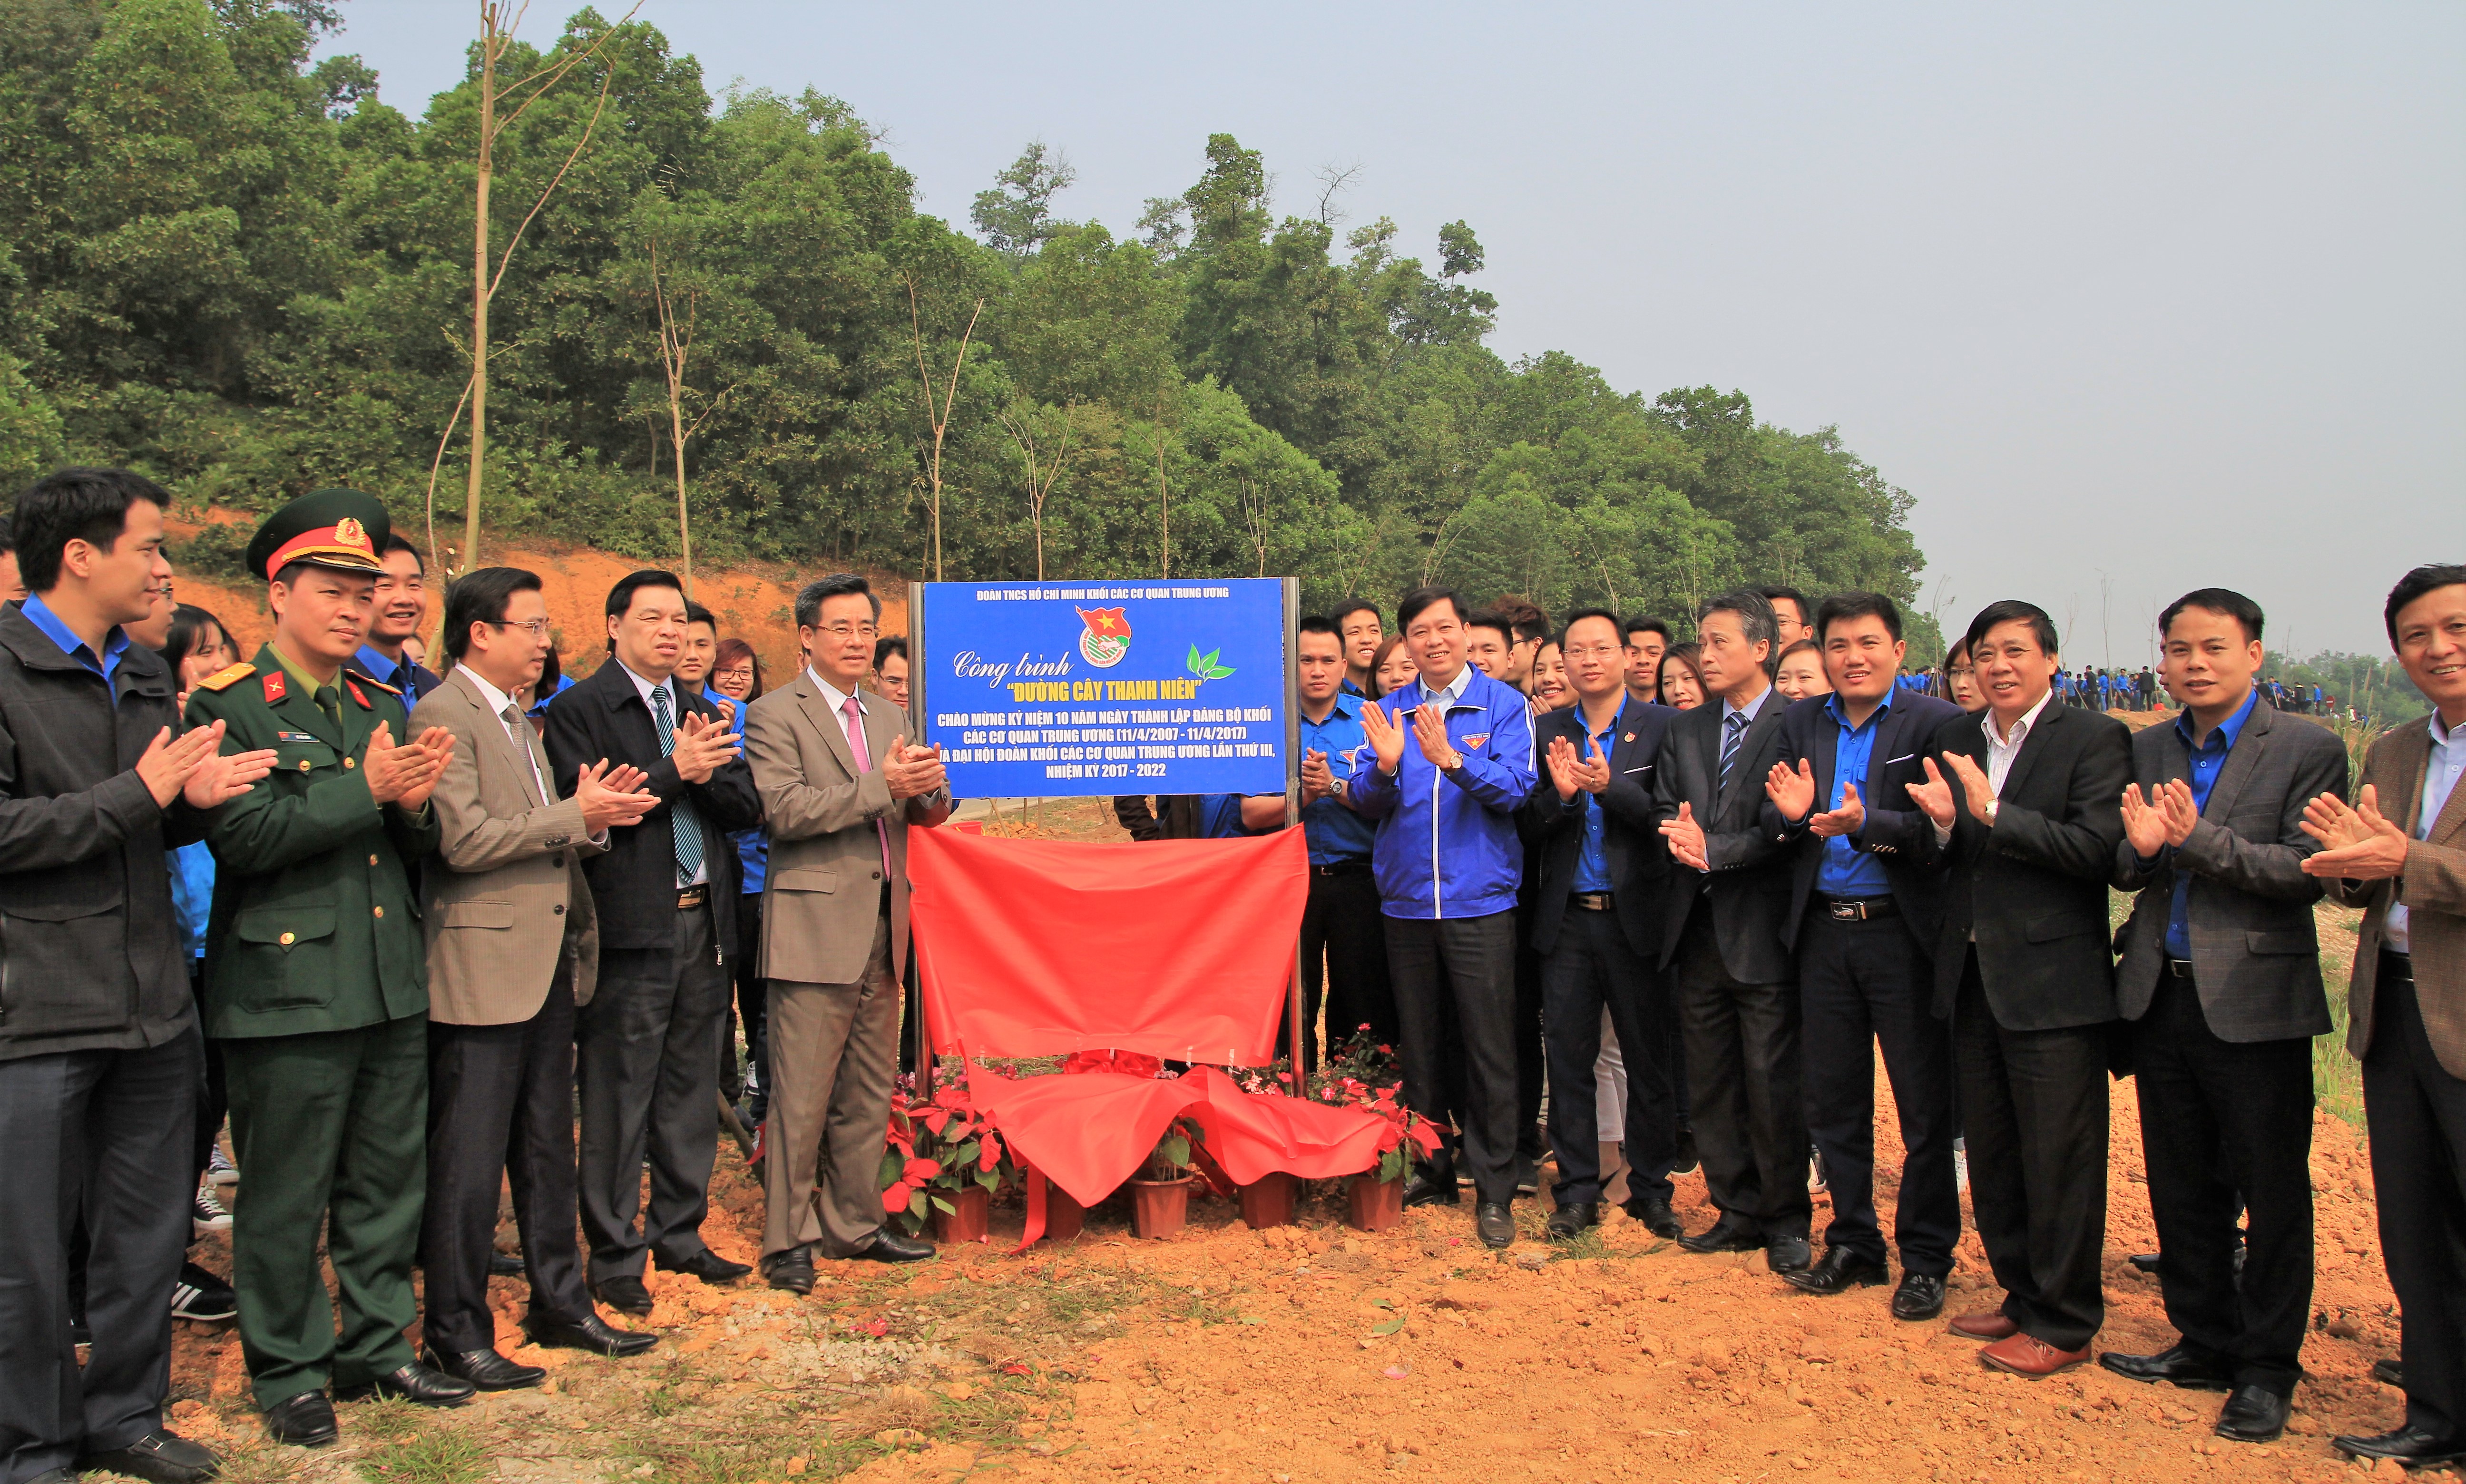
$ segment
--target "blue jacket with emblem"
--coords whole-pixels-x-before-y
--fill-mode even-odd
[[[1516,690],[1474,670],[1467,677],[1462,697],[1448,708],[1447,733],[1465,761],[1454,776],[1444,775],[1426,758],[1411,733],[1411,714],[1425,697],[1420,681],[1369,705],[1379,707],[1406,733],[1401,761],[1394,776],[1381,771],[1368,744],[1363,744],[1348,792],[1356,811],[1378,821],[1373,849],[1374,875],[1385,915],[1424,919],[1483,916],[1513,910],[1522,879],[1524,851],[1513,818],[1536,781],[1533,726],[1526,697]]]

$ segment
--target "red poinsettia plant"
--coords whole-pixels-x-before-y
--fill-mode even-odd
[[[1443,1128],[1403,1105],[1400,1099],[1401,1082],[1376,1088],[1355,1077],[1340,1075],[1325,1080],[1313,1092],[1321,1102],[1361,1108],[1379,1115],[1386,1121],[1378,1147],[1378,1163],[1371,1172],[1381,1183],[1404,1180],[1416,1159],[1425,1159],[1435,1153],[1443,1135]]]
[[[993,1192],[1016,1173],[1007,1146],[989,1114],[975,1109],[963,1079],[938,1080],[929,1099],[904,1088],[893,1092],[886,1147],[879,1173],[885,1212],[912,1235],[924,1227],[929,1210],[954,1211],[953,1195],[974,1185]]]

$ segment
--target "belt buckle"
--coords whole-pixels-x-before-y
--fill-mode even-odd
[[[707,887],[695,886],[680,889],[678,896],[677,907],[680,911],[687,910],[705,905],[706,899]]]
[[[1863,921],[1866,917],[1865,904],[1846,901],[1834,901],[1827,904],[1828,912],[1832,919],[1842,921]]]

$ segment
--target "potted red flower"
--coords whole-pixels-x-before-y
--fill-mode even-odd
[[[1201,1138],[1198,1126],[1189,1118],[1176,1118],[1159,1139],[1140,1176],[1132,1180],[1134,1235],[1143,1238],[1166,1238],[1177,1233],[1185,1227],[1191,1177],[1189,1170],[1193,1142]]]
[[[1435,1153],[1442,1135],[1440,1128],[1399,1101],[1400,1083],[1373,1089],[1355,1077],[1339,1075],[1322,1088],[1319,1094],[1323,1101],[1364,1108],[1385,1119],[1374,1168],[1352,1177],[1349,1188],[1349,1224],[1363,1231],[1382,1231],[1401,1222],[1402,1189],[1415,1162]]]
[[[886,1213],[912,1236],[930,1220],[937,1242],[986,1241],[991,1196],[1014,1173],[1005,1143],[989,1116],[975,1109],[963,1080],[939,1081],[930,1099],[918,1100],[907,1091],[894,1091],[885,1154],[879,1173]]]

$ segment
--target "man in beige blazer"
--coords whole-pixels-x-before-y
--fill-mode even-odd
[[[930,1256],[932,1247],[886,1228],[877,1178],[897,1056],[900,989],[909,930],[906,831],[910,824],[936,826],[950,814],[950,800],[938,750],[913,746],[901,713],[860,686],[871,663],[881,603],[863,577],[842,573],[807,584],[797,596],[796,618],[806,668],[747,708],[744,740],[773,841],[762,913],[761,974],[769,982],[766,1224],[761,1263],[766,1281],[790,1292],[811,1292],[815,1243],[831,1255],[902,1262]]]
[[[2466,765],[2466,565],[2429,565],[2407,573],[2386,601],[2385,624],[2400,663],[2434,711],[2387,732],[2369,749],[2355,807],[2323,794],[2307,808],[2303,827],[2325,846],[2302,863],[2336,901],[2364,908],[2349,1001],[2350,1049],[2362,1062],[2379,1230],[2386,1266],[2400,1306],[2406,1419],[2388,1433],[2333,1438],[2334,1447],[2361,1460],[2394,1458],[2412,1469],[2466,1460],[2466,790],[2456,787]]]
[[[450,767],[431,797],[441,825],[440,858],[422,874],[430,991],[427,1194],[420,1235],[427,1364],[492,1391],[537,1385],[546,1373],[497,1353],[486,1288],[502,1180],[509,1175],[531,1293],[526,1327],[534,1342],[625,1356],[650,1350],[656,1338],[614,1329],[596,1315],[580,1273],[572,1122],[575,1008],[592,998],[598,964],[594,904],[578,860],[607,848],[609,829],[634,824],[658,802],[635,769],[598,764],[582,772],[574,798],[556,799],[544,750],[512,696],[538,679],[550,640],[540,578],[517,568],[484,568],[460,576],[447,594],[445,644],[457,666],[415,708],[416,727],[446,727],[457,740]]]

